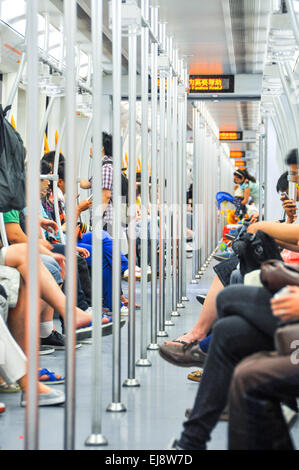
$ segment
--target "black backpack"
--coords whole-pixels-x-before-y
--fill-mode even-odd
[[[258,230],[256,234],[244,233],[232,244],[233,251],[235,252],[239,259],[240,263],[240,271],[243,276],[250,272],[260,268],[261,264],[265,261],[272,259],[282,260],[278,246],[274,239],[270,236],[262,231]]]
[[[5,117],[11,106],[8,107],[3,111],[2,105],[0,105],[0,212],[4,213],[13,210],[22,210],[26,204],[26,193],[25,182],[26,178],[25,165],[25,160],[26,152],[20,135],[7,120]]]

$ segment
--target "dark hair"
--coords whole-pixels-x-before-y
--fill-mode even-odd
[[[299,164],[299,159],[298,150],[297,148],[293,148],[288,154],[286,158],[285,163],[288,165],[295,164]]]
[[[244,176],[241,172],[240,170],[236,170],[234,173],[234,176],[237,176],[239,178],[243,178]]]
[[[65,181],[65,163],[63,162],[61,162],[58,167],[58,178],[64,181]]]
[[[104,151],[106,156],[111,157],[113,156],[113,142],[112,135],[109,134],[105,132],[104,131],[102,135],[103,139],[103,143]]]
[[[41,175],[48,175],[52,173],[52,169],[50,165],[45,161],[42,160],[40,165],[40,169]]]
[[[288,190],[288,173],[287,171],[281,175],[277,182],[276,188],[277,192],[284,192]]]
[[[244,170],[238,170],[238,173],[241,173],[244,177],[244,178],[249,180],[250,181],[254,183],[256,183],[256,179],[251,175],[250,175],[246,169]]]
[[[52,151],[44,155],[42,160],[48,163],[53,167],[54,165],[56,151]],[[64,162],[65,162],[65,158],[61,152],[59,155],[59,163]]]

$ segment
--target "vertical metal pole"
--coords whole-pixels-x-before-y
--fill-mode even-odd
[[[66,394],[65,417],[65,450],[73,450],[75,446],[75,319],[76,297],[76,237],[75,233],[76,221],[76,182],[77,152],[75,142],[75,134],[76,84],[75,48],[77,25],[77,4],[75,0],[68,0],[64,5],[64,17],[66,48],[66,113],[67,117],[66,138],[67,157],[66,162],[66,186],[67,226],[68,242],[66,248]]]
[[[200,278],[203,274],[204,254],[203,246],[204,240],[204,231],[205,223],[204,225],[203,197],[205,185],[204,172],[204,131],[203,124],[202,107],[202,103],[200,103],[197,111],[198,115],[198,131],[197,160],[197,172],[196,176],[197,182],[197,210],[196,214],[198,219],[197,221],[198,233],[198,242],[196,255],[197,257],[197,262],[198,270],[196,274],[196,279]]]
[[[183,168],[183,129],[184,117],[183,113],[184,107],[184,97],[180,95],[178,98],[178,173],[178,239],[178,299],[177,308],[186,308],[182,302],[182,272],[183,254],[185,251],[185,247],[183,244],[183,178],[183,174],[186,169],[186,167]]]
[[[52,96],[50,99],[47,109],[44,116],[43,122],[41,127],[40,136],[40,144],[41,154],[43,157],[44,153],[44,137],[46,129],[50,114],[53,108],[54,102],[56,98],[55,96]]]
[[[136,261],[136,93],[137,71],[137,27],[134,25],[129,27],[129,170],[129,221],[128,232],[129,254],[129,306],[128,329],[128,378],[124,381],[123,386],[128,387],[136,387],[140,386],[140,382],[135,377],[135,353],[136,331],[135,293],[136,285],[135,271]]]
[[[173,277],[172,306],[172,317],[181,316],[177,310],[178,280],[178,206],[177,208],[178,200],[178,196],[177,192],[178,184],[178,138],[177,134],[178,128],[178,49],[175,49],[174,54],[174,68],[173,91],[173,125],[172,129],[173,149],[173,194],[172,198],[173,206],[173,237],[172,241]]]
[[[122,412],[126,411],[126,407],[121,401],[121,341],[120,318],[120,311],[121,279],[120,272],[121,268],[120,263],[121,215],[121,176],[122,162],[121,139],[121,50],[122,43],[121,30],[121,0],[112,0],[112,26],[113,70],[113,152],[114,156],[113,163],[113,177],[114,181],[113,188],[114,205],[113,210],[113,310],[113,360],[112,383],[112,401],[106,409],[110,412]]]
[[[155,350],[159,349],[157,342],[157,227],[157,219],[158,215],[157,206],[157,77],[157,67],[158,47],[158,43],[152,43],[151,48],[151,126],[152,136],[151,163],[152,168],[151,179],[151,274],[151,343],[148,347],[149,350]],[[156,38],[158,34],[158,7],[151,7],[152,23],[152,30]]]
[[[198,119],[199,115],[198,114],[197,108],[193,103],[193,168],[192,166],[193,174],[193,240],[192,277],[192,284],[196,284],[198,279],[197,274],[199,269],[198,262],[198,257],[197,252],[199,248],[199,237],[198,214],[199,207],[198,194],[198,186],[199,182],[197,177],[198,175],[198,165],[199,165],[197,148],[199,144],[198,139],[198,132],[199,124]]]
[[[93,259],[98,261],[92,264],[92,301],[93,323],[92,358],[92,412],[91,433],[86,440],[85,445],[90,446],[108,445],[107,439],[102,435],[102,340],[101,317],[98,313],[102,311],[103,301],[103,280],[102,269],[103,265],[102,232],[102,194],[100,190],[93,191],[93,206],[92,210],[93,230],[92,235]],[[102,73],[102,44],[103,4],[102,0],[92,0],[91,4],[92,24],[92,47],[93,69],[93,141],[94,150],[93,157],[92,178],[93,188],[102,188]],[[86,143],[89,127],[88,125],[84,141]]]
[[[25,445],[25,450],[38,450],[38,403],[37,372],[39,364],[39,319],[40,315],[39,302],[40,296],[39,273],[39,228],[40,198],[39,189],[40,167],[39,142],[39,124],[37,119],[32,119],[32,115],[39,116],[38,73],[38,23],[37,19],[38,7],[38,0],[29,0],[27,4],[27,24],[28,38],[27,45],[28,67],[28,101],[31,105],[27,107],[28,145],[28,151],[30,156],[28,160],[27,175],[28,239],[28,262],[27,267],[28,281],[26,293],[26,348],[28,359],[28,387],[26,395]]]
[[[55,215],[55,219],[58,226],[58,231],[60,239],[62,244],[65,244],[65,236],[62,230],[62,227],[60,217],[58,199],[58,172],[60,152],[61,145],[64,137],[66,126],[66,118],[65,118],[59,135],[59,139],[57,145],[55,153],[53,173],[53,202]]]
[[[267,161],[268,151],[267,135],[268,129],[268,117],[266,117],[265,122],[265,130],[264,141],[263,158],[264,178],[263,178],[265,190],[264,191],[264,218],[265,222],[267,220],[268,212],[268,200],[266,188],[267,187],[268,171],[268,159]]]
[[[142,27],[141,34],[141,75],[142,89],[141,93],[142,97],[142,122],[141,126],[142,140],[142,150],[141,165],[142,169],[141,178],[141,199],[142,203],[141,208],[141,282],[141,310],[140,333],[140,359],[136,362],[136,366],[151,366],[151,362],[147,357],[147,347],[148,343],[147,338],[148,302],[148,286],[147,277],[148,255],[148,218],[149,196],[149,191],[148,187],[149,183],[148,166],[149,153],[148,130],[148,80],[149,58],[149,31],[147,27]],[[149,4],[148,0],[143,0],[141,5],[143,18],[148,22],[149,16]]]
[[[182,301],[186,302],[189,300],[187,296],[187,270],[186,259],[187,225],[187,202],[186,198],[187,188],[187,154],[186,150],[187,138],[187,92],[185,92],[183,108],[183,147],[182,170],[183,199],[183,229],[182,233],[183,239],[182,238],[183,248],[182,271]],[[188,73],[187,64],[185,64],[184,71],[184,85],[188,88]]]
[[[166,163],[166,182],[167,186],[166,191],[166,201],[167,201],[165,209],[166,215],[166,308],[166,317],[165,326],[174,326],[174,323],[171,318],[172,306],[172,266],[171,262],[172,256],[171,231],[172,209],[172,167],[173,163],[172,158],[172,89],[173,91],[172,82],[172,67],[171,67],[168,74],[167,81],[167,140]],[[167,48],[169,57],[172,58],[173,46],[173,38],[169,36]]]
[[[159,174],[159,215],[160,213],[159,222],[159,330],[156,335],[159,337],[164,337],[169,336],[165,330],[165,84],[166,76],[165,71],[161,70],[160,73],[160,142],[159,165],[160,169]],[[166,24],[160,24],[162,44],[165,49]]]
[[[259,221],[262,221],[263,215],[263,173],[264,175],[263,166],[263,158],[264,160],[263,151],[263,137],[261,134],[259,137]]]

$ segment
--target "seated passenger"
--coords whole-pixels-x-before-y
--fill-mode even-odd
[[[112,266],[113,244],[112,239],[109,233],[103,230],[102,233],[103,255],[103,306],[112,312]],[[81,240],[79,240],[77,246],[88,251],[89,255],[86,259],[89,266],[91,266],[92,260],[92,233],[86,233],[81,236]],[[53,195],[51,194],[43,202],[43,206],[48,216],[54,219],[55,217],[53,202]],[[63,195],[65,192],[65,182],[64,165],[62,164],[58,168],[59,176],[58,185]],[[128,268],[128,261],[126,257],[121,254],[121,272],[124,273]],[[62,203],[60,205],[60,213],[62,222],[65,223],[65,209]],[[122,309],[122,314],[128,309]],[[58,239],[58,233],[55,238]]]
[[[5,379],[5,383],[8,385],[18,382],[23,393],[27,392],[27,385],[28,383],[26,371],[26,364],[27,360],[22,350],[11,335],[5,323],[7,315],[10,316],[9,306],[14,306],[14,301],[12,297],[18,298],[18,292],[12,292],[13,289],[11,285],[8,299],[6,291],[1,284],[0,289],[0,343],[4,352],[3,359],[0,363],[0,375]],[[65,399],[64,393],[60,391],[55,391],[44,384],[38,381],[39,406],[58,405],[64,403]],[[9,275],[13,277],[10,279],[15,279],[15,270],[12,269],[8,272],[6,271],[7,280],[9,280]],[[24,300],[18,302],[21,309],[25,312],[25,300],[23,295],[22,298]],[[23,394],[21,401],[22,407],[26,404],[24,395]],[[0,268],[0,278],[1,276],[1,266]],[[9,320],[13,323],[13,319]]]

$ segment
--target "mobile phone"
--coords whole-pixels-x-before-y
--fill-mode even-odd
[[[281,195],[281,196],[285,196],[285,199],[288,200],[290,199],[287,193],[286,192],[282,192]]]
[[[88,198],[87,201],[90,201],[92,199],[93,195],[92,193]]]

